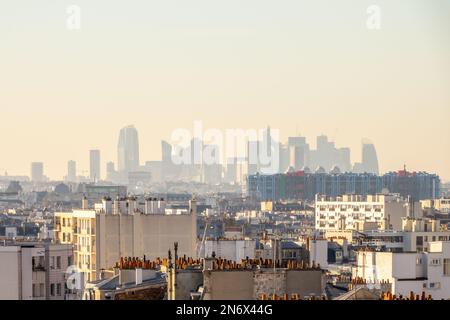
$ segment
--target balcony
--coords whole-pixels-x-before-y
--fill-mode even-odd
[[[36,265],[38,266],[33,266],[32,269],[33,272],[44,271],[46,271],[46,268],[45,267],[41,265]]]

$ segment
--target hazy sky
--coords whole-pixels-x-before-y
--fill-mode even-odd
[[[0,172],[8,171],[10,175],[29,174],[31,161],[45,161],[45,173],[52,178],[61,179],[66,173],[67,160],[77,160],[79,172],[88,169],[88,150],[95,147],[101,150],[103,172],[105,161],[115,160],[119,128],[133,123],[140,132],[141,161],[160,159],[160,139],[170,139],[171,131],[180,127],[191,129],[195,120],[202,120],[205,128],[260,128],[268,125],[280,129],[282,138],[300,132],[315,146],[315,135],[327,134],[340,146],[352,147],[352,161],[360,161],[361,138],[370,138],[376,146],[382,171],[397,170],[406,163],[409,169],[436,172],[447,181],[450,177],[450,0],[325,1],[275,0],[137,0],[133,1],[91,0],[16,0],[0,2]],[[66,7],[73,4],[81,7],[81,30],[71,32],[66,26]],[[377,4],[381,10],[381,30],[367,29],[367,7]]]

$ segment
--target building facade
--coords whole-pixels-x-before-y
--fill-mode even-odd
[[[415,206],[416,210],[414,211],[409,201],[402,198],[398,195],[390,195],[379,194],[366,196],[352,195],[346,195],[339,197],[316,196],[315,207],[315,228],[318,230],[355,230],[359,231],[372,230],[401,230],[402,226],[402,218],[408,216],[421,216],[420,205]]]
[[[388,173],[381,176],[371,173],[340,173],[337,169],[330,173],[326,173],[323,168],[312,173],[307,168],[301,171],[293,171],[282,174],[267,175],[257,174],[247,176],[247,192],[249,196],[258,200],[269,200],[273,201],[284,200],[307,200],[314,201],[316,193],[329,196],[338,196],[348,194],[368,195],[380,193],[385,190],[391,193],[397,193],[404,197],[412,197],[415,201],[426,199],[435,199],[440,197],[440,180],[438,175],[421,172],[413,172],[401,171]]]
[[[371,286],[377,287],[382,283],[389,283],[391,286],[390,290],[392,294],[407,296],[412,292],[418,294],[424,291],[426,295],[430,295],[434,299],[450,299],[450,242],[436,241],[438,242],[430,242],[427,251],[423,252],[407,252],[397,253],[391,252],[359,251],[357,257],[357,264],[352,271],[352,277],[362,279]]]
[[[55,237],[60,243],[73,244],[74,248],[74,261],[78,268],[85,276],[85,281],[91,281],[97,279],[101,269],[111,268],[120,257],[133,256],[146,257],[150,259],[166,256],[168,250],[174,242],[179,242],[179,252],[184,255],[195,256],[197,235],[196,230],[196,200],[191,200],[189,211],[185,214],[165,214],[163,200],[152,198],[141,204],[133,198],[122,198],[112,201],[107,197],[100,203],[96,204],[94,209],[88,209],[85,205],[83,210],[75,210],[71,212],[61,212],[55,213]]]
[[[66,285],[67,277],[66,272],[73,262],[72,245],[44,243],[21,243],[17,242],[6,246],[0,246],[0,288],[0,300],[63,300],[69,297],[70,293]]]

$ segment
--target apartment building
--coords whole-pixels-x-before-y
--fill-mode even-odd
[[[55,237],[60,243],[73,244],[75,264],[84,275],[86,281],[97,280],[100,270],[110,268],[120,257],[129,256],[145,256],[150,259],[165,257],[170,246],[175,242],[179,242],[179,248],[180,254],[195,256],[196,241],[197,237],[196,230],[196,215],[197,209],[196,200],[190,200],[189,208],[184,214],[166,214],[164,199],[149,198],[143,203],[139,203],[134,197],[129,198],[118,198],[113,201],[109,198],[104,198],[101,203],[96,203],[93,209],[89,208],[85,200],[83,200],[82,209],[69,212],[61,212],[55,213]]]
[[[379,250],[401,252],[419,252],[427,250],[429,242],[440,241],[450,241],[450,230],[447,229],[446,225],[441,225],[440,220],[438,220],[427,218],[418,218],[402,217],[402,230],[371,230],[365,231],[359,234],[359,237],[354,239],[353,244],[375,248]]]
[[[400,230],[402,226],[402,217],[410,216],[417,217],[421,217],[421,207],[395,194],[379,194],[366,196],[352,195],[345,195],[337,197],[332,197],[320,195],[316,195],[315,208],[315,228],[322,231],[335,230],[355,230],[359,231],[372,230]]]
[[[256,240],[248,239],[207,239],[204,243],[204,253],[200,256],[205,257],[212,257],[213,255],[222,257],[225,259],[235,261],[237,262],[247,258],[254,258],[256,249]]]
[[[408,296],[411,291],[417,293],[424,291],[427,295],[431,295],[433,299],[450,299],[450,241],[437,241],[435,242],[430,242],[426,251],[422,252],[388,252],[366,251],[359,251],[357,255],[357,264],[352,270],[352,277],[362,279],[371,286],[378,286],[383,283],[389,282],[391,293],[398,295]]]
[[[73,262],[72,249],[71,245],[44,243],[15,242],[0,247],[0,289],[0,300],[60,300],[69,299],[71,294],[67,288],[66,283],[67,279],[66,272]]]
[[[450,198],[446,197],[442,197],[444,198],[434,199],[429,199],[420,201],[423,209],[433,209],[442,214],[450,214]]]

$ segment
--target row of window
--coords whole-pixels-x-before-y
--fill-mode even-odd
[[[61,269],[61,256],[53,256],[51,257],[51,261],[50,268],[53,269],[59,269],[57,270]]]
[[[428,242],[429,241],[433,242],[434,241],[446,241],[450,240],[450,237],[446,236],[417,236],[416,239],[416,245],[419,246],[423,246],[424,242]]]
[[[68,226],[66,227],[71,227],[72,225],[72,219],[70,218],[64,218],[63,216],[62,221],[62,226],[64,227]]]
[[[335,206],[331,205],[329,206],[320,206],[319,209],[321,211],[346,211],[352,209],[354,210],[352,211],[361,211],[359,210],[367,211],[371,211],[373,210],[377,212],[381,212],[383,208],[383,206],[361,206],[357,205],[339,206]]]
[[[39,283],[41,284],[32,284],[32,296],[36,298],[45,297],[44,283]],[[62,287],[61,283],[54,283],[50,284],[50,296],[53,297],[58,296],[62,296]]]
[[[32,257],[32,266],[33,270],[45,270],[45,261],[44,256],[34,256],[36,257]],[[50,259],[50,269],[54,269],[59,270],[62,268],[62,257],[60,256],[51,256]],[[72,256],[68,256],[68,260],[67,261],[69,267],[72,263]]]
[[[71,234],[69,233],[65,234],[67,233],[62,233],[62,241],[65,242],[71,242],[72,240],[71,238]]]

